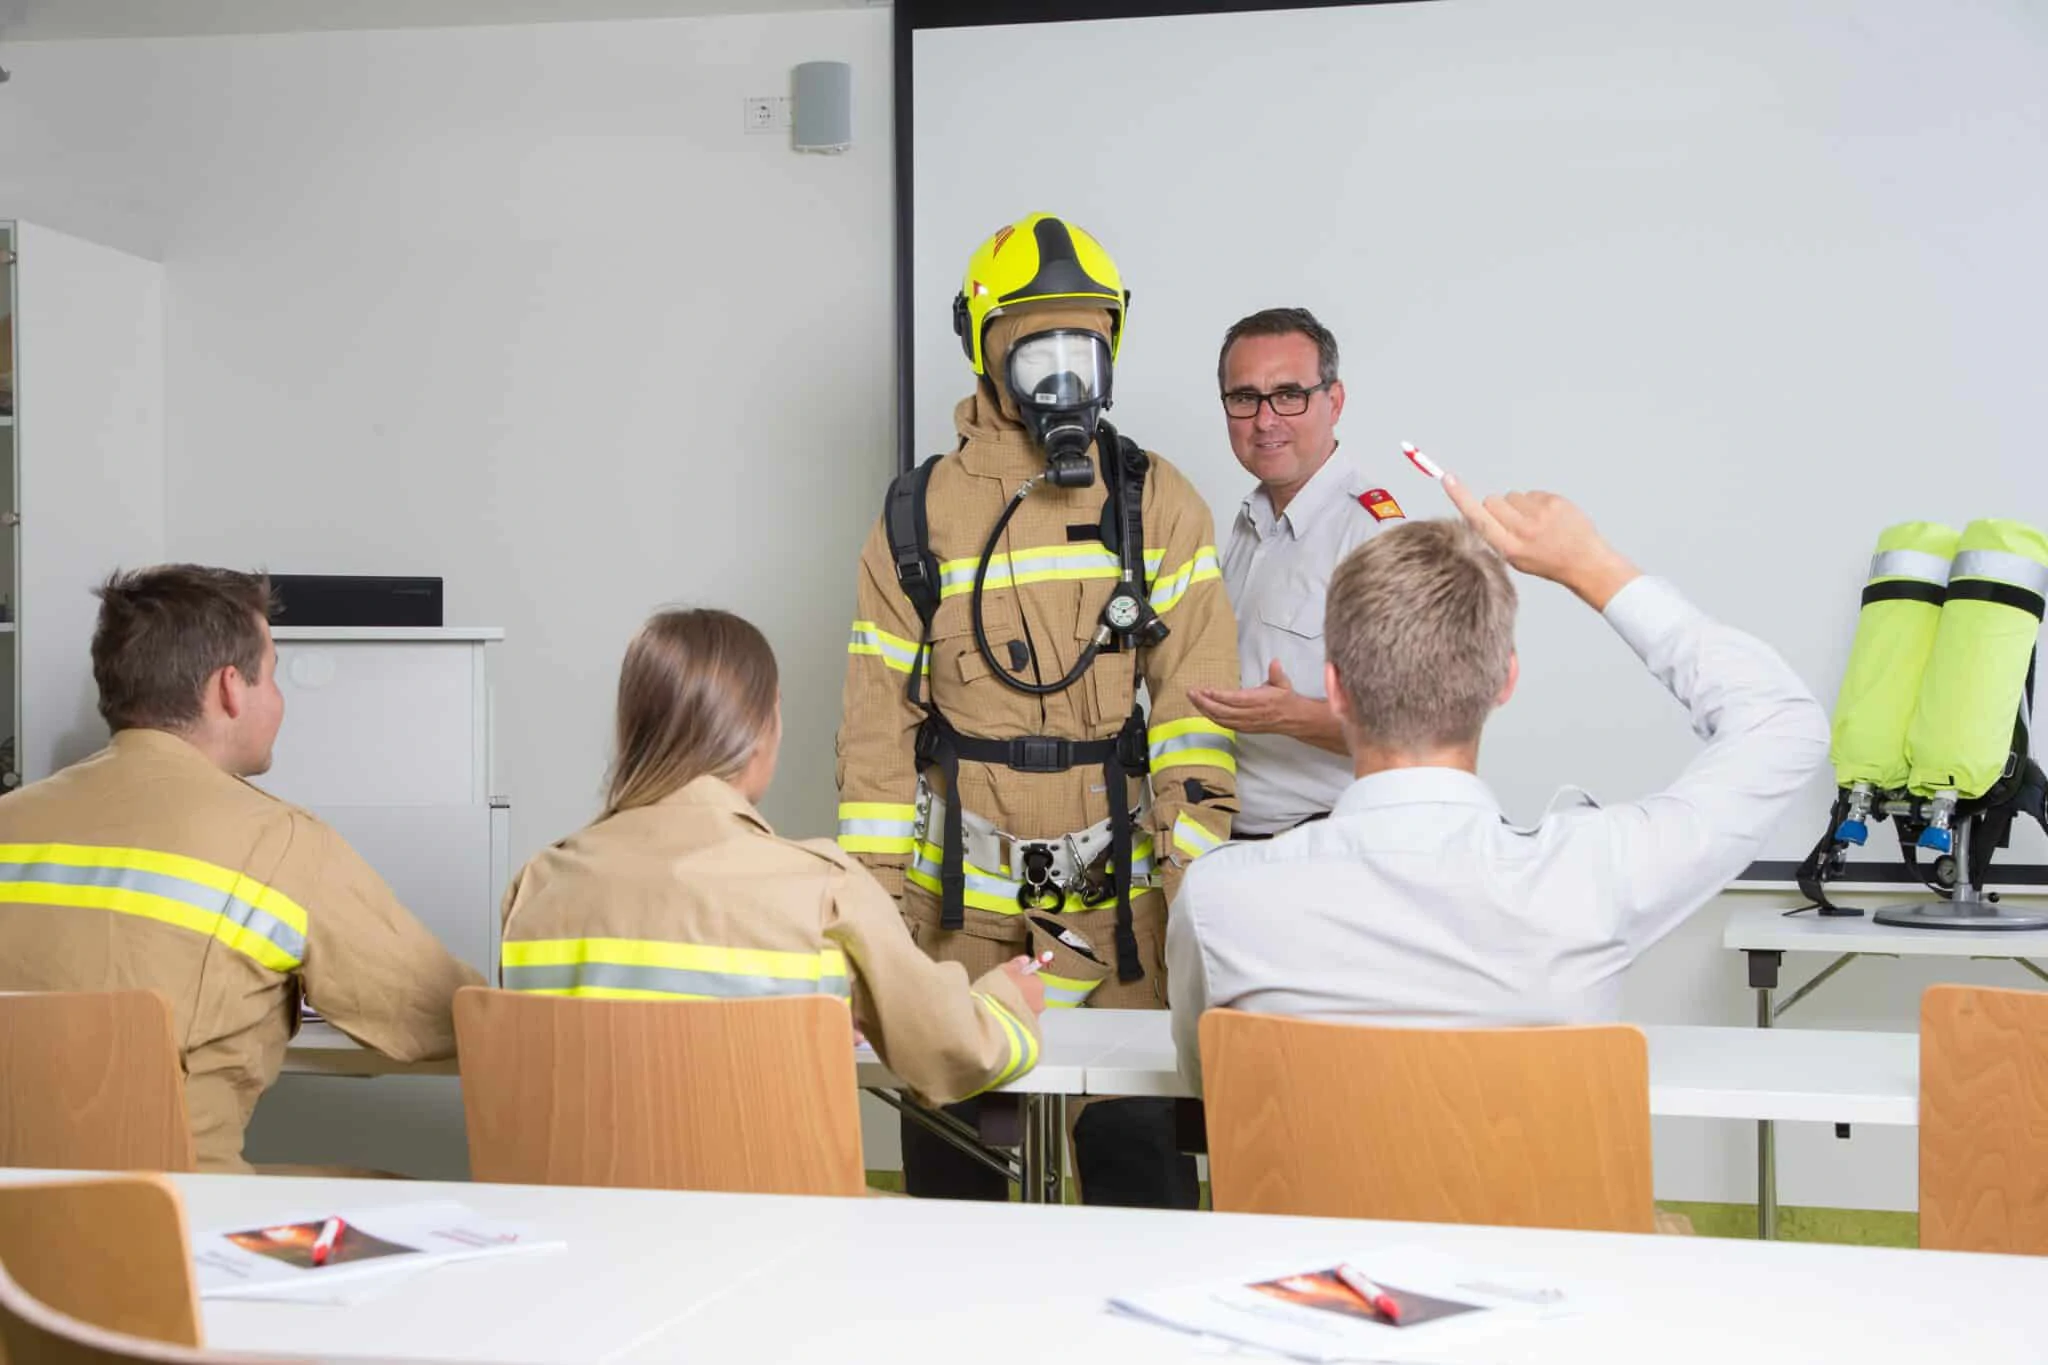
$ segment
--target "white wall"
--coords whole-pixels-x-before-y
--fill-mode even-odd
[[[763,626],[783,661],[788,738],[769,817],[793,834],[829,833],[834,803],[831,757],[855,555],[892,463],[888,15],[883,11],[506,28],[17,45],[0,111],[0,205],[27,200],[89,233],[160,254],[167,278],[169,554],[282,571],[445,575],[449,623],[505,627],[496,719],[501,773],[513,805],[515,861],[589,818],[601,779],[616,666],[629,633],[648,610],[673,600],[732,607]],[[855,148],[841,157],[795,155],[785,138],[741,133],[742,97],[786,93],[793,64],[841,59],[855,66]]]
[[[164,274],[161,265],[26,221],[18,224],[16,446],[21,462],[21,583],[18,645],[23,657],[21,773],[32,782],[103,745],[107,732],[97,713],[88,653],[97,604],[89,593],[114,567],[156,563],[164,557],[164,413],[165,409]]]
[[[1444,515],[1449,506],[1397,453],[1411,439],[1480,488],[1552,487],[1581,501],[1622,546],[1712,610],[1761,633],[1825,696],[1840,679],[1873,540],[1893,521],[2046,516],[2037,321],[2048,309],[2047,9],[1994,0],[1450,0],[1446,2],[925,31],[914,45],[918,439],[937,450],[965,373],[946,310],[970,247],[1000,223],[1039,208],[1070,214],[1104,239],[1136,294],[1116,376],[1118,424],[1186,469],[1226,523],[1248,486],[1228,447],[1214,383],[1216,348],[1229,322],[1261,306],[1308,304],[1342,340],[1349,401],[1340,429],[1347,452],[1418,516]],[[1523,594],[1521,692],[1490,729],[1482,769],[1514,816],[1533,818],[1563,779],[1617,801],[1650,792],[1690,754],[1692,736],[1603,625],[1560,590],[1538,584]],[[1035,111],[1019,148],[1074,175],[1026,175],[979,154],[987,129],[956,110],[1028,101]],[[1763,856],[1798,859],[1818,836],[1831,792],[1821,780]],[[2048,859],[2048,838],[2019,831],[2012,861]],[[1104,117],[1102,73],[1115,72],[1115,116]]]

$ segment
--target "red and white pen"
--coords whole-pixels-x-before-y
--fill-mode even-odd
[[[315,1267],[325,1265],[345,1226],[344,1220],[337,1218],[328,1218],[323,1225],[313,1245],[311,1252],[311,1261]]]
[[[1404,442],[1401,447],[1403,454],[1426,476],[1439,481],[1444,479],[1446,471],[1411,444]]]
[[[1050,950],[1031,958],[1021,970],[1024,975],[1035,974],[1053,961],[1054,953]]]
[[[1335,1276],[1347,1287],[1390,1323],[1399,1326],[1401,1314],[1398,1302],[1384,1289],[1347,1264],[1339,1264],[1334,1270]]]

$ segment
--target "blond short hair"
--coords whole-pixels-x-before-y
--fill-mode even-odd
[[[1377,536],[1350,554],[1338,567],[1328,589],[1325,629],[1327,654],[1363,738],[1376,749],[1411,754],[1475,741],[1508,680],[1513,654],[1517,594],[1504,563],[1476,531],[1456,520],[1414,521]]]

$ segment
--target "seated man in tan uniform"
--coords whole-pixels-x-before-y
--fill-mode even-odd
[[[447,953],[358,855],[325,824],[242,780],[267,771],[283,714],[265,578],[219,569],[177,564],[115,575],[102,587],[92,655],[101,713],[114,734],[105,750],[0,800],[0,991],[154,989],[169,1000],[187,1079],[186,1096],[200,1170],[243,1170],[243,1133],[257,1100],[278,1074],[304,996],[350,1037],[402,1061],[452,1055],[452,994],[481,978]]]

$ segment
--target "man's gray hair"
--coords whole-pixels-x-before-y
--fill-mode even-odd
[[[1459,520],[1430,520],[1407,524],[1379,534],[1350,554],[1337,568],[1328,588],[1325,628],[1326,652],[1365,743],[1392,753],[1418,753],[1475,742],[1507,683],[1513,654],[1517,594],[1504,562],[1477,532]]]

